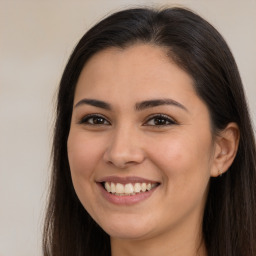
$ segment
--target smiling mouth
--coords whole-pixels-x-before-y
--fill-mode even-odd
[[[159,183],[154,183],[150,182],[146,183],[147,182],[138,183],[140,182],[134,183],[128,183],[124,184],[112,182],[101,182],[102,186],[104,187],[107,192],[113,194],[117,196],[131,196],[147,192],[151,190],[159,185]]]

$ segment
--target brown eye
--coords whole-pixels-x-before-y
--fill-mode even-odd
[[[154,120],[154,124],[157,125],[165,125],[169,123],[168,120],[167,120],[164,118],[155,118]]]
[[[110,125],[110,123],[107,119],[100,115],[91,115],[84,117],[81,121],[80,123],[82,124],[97,125]]]
[[[104,124],[105,122],[105,120],[103,118],[99,117],[92,117],[94,118],[90,118],[92,119],[92,123],[95,124]]]
[[[176,124],[176,122],[174,120],[169,117],[165,115],[161,115],[163,114],[159,115],[156,115],[152,117],[150,117],[144,125],[149,126],[164,126]]]

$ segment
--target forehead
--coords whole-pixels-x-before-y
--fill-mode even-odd
[[[142,44],[137,44],[124,49],[116,48],[109,48],[99,52],[93,56],[91,58],[85,65],[80,75],[77,85],[75,97],[82,93],[113,94],[115,91],[121,93],[124,89],[128,92],[133,93],[145,92],[153,94],[169,93],[173,90],[177,90],[194,91],[193,84],[193,79],[184,71],[175,64],[167,54],[166,49],[161,47]]]

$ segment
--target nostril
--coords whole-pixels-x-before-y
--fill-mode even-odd
[[[131,161],[125,161],[119,160],[115,159],[117,160],[111,161],[109,160],[105,162],[109,165],[111,165],[116,167],[122,169],[129,167],[129,166],[138,164],[141,162]]]

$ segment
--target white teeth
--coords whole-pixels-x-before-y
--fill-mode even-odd
[[[135,195],[136,193],[145,192],[150,190],[157,186],[157,183],[135,183],[136,184],[129,183],[124,185],[120,183],[116,183],[116,184],[112,182],[105,182],[104,186],[106,190],[110,193],[115,194],[120,196],[129,195]]]
[[[111,182],[111,193],[115,193],[116,191],[115,184]]]
[[[145,192],[147,188],[147,184],[146,183],[142,183],[141,188],[142,191]]]
[[[125,193],[124,192],[124,185],[119,183],[117,183],[115,187],[115,192],[121,194]]]
[[[134,192],[139,193],[141,191],[141,187],[140,183],[135,183],[134,188]]]
[[[132,194],[134,192],[134,188],[132,184],[130,183],[128,184],[126,184],[124,188],[124,192],[127,194]]]
[[[105,182],[105,189],[109,192],[111,192],[111,187],[109,183],[107,182]]]

